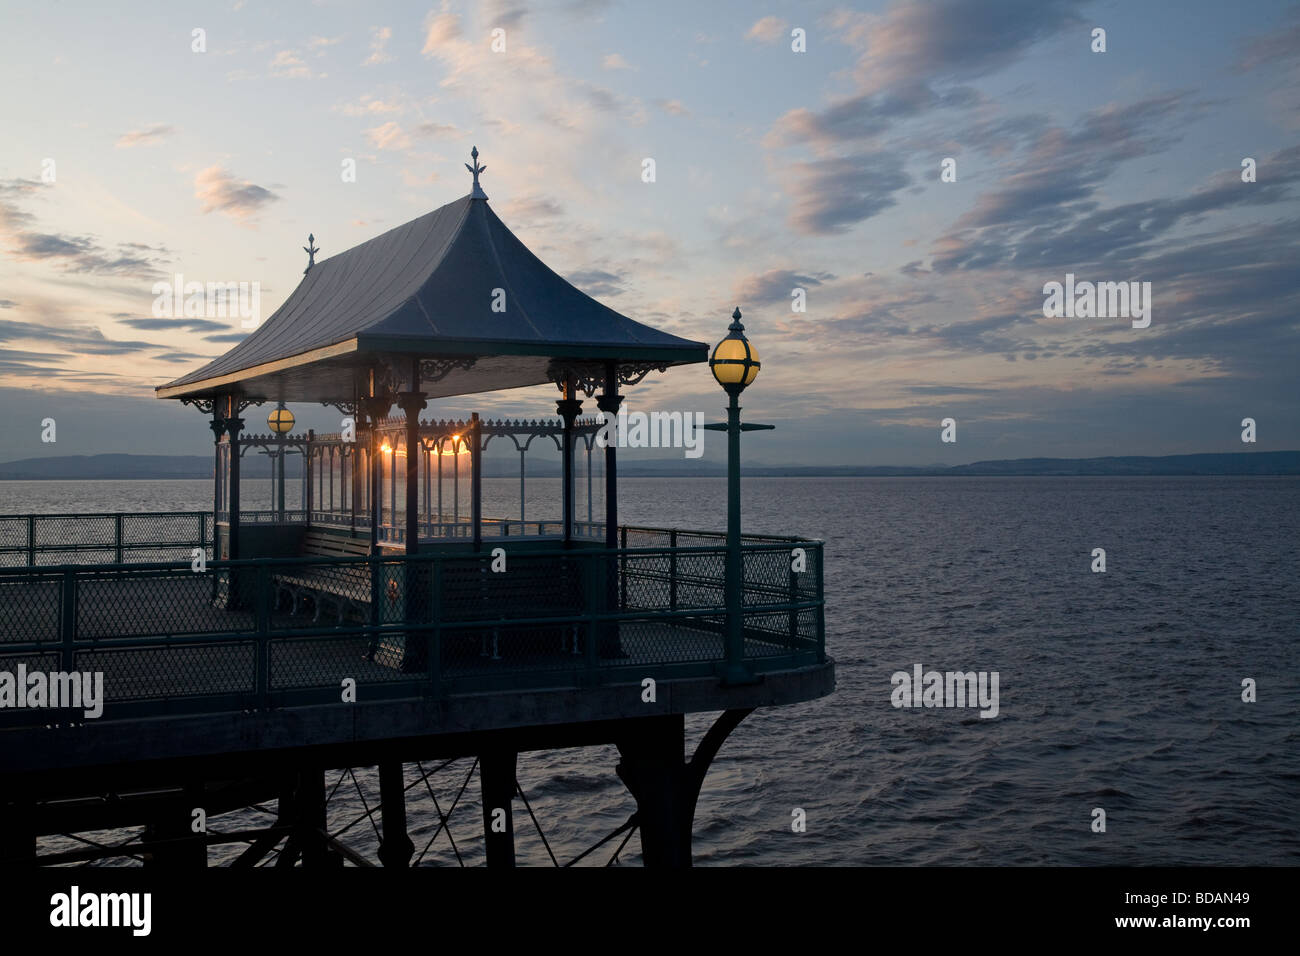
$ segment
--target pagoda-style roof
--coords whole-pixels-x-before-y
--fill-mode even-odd
[[[368,372],[381,363],[408,369],[413,359],[441,360],[438,374],[426,377],[420,386],[431,398],[534,385],[553,380],[557,365],[612,361],[641,369],[706,361],[707,346],[641,324],[592,299],[547,267],[498,219],[475,182],[475,192],[339,254],[310,265],[303,279],[280,308],[239,344],[201,368],[155,390],[160,399],[206,399],[233,392],[248,400],[334,402],[365,394]]]

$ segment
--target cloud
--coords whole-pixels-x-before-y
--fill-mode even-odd
[[[612,53],[606,55],[602,60],[602,67],[607,70],[628,70],[633,69],[619,53]]]
[[[56,344],[66,352],[108,356],[129,354],[144,349],[156,349],[160,343],[143,341],[124,341],[108,339],[98,328],[83,324],[58,325],[47,322],[29,322],[0,320],[0,343],[23,341],[38,341],[47,345]],[[65,353],[59,358],[67,358]]]
[[[396,121],[390,121],[379,126],[366,130],[366,136],[374,147],[381,150],[401,150],[408,149],[411,144],[410,137]]]
[[[418,124],[413,131],[418,136],[452,139],[462,139],[467,135],[465,131],[452,124],[443,124],[431,122]]]
[[[0,299],[0,309],[11,309],[17,307],[18,303],[13,300],[7,299]]]
[[[351,103],[335,107],[336,110],[348,116],[370,116],[403,112],[404,108],[399,104],[386,101],[365,93],[356,104]]]
[[[10,258],[27,262],[47,261],[62,265],[66,272],[137,278],[153,278],[159,275],[157,266],[166,259],[167,249],[138,243],[119,243],[115,250],[103,246],[92,236],[43,232],[36,228],[36,218],[20,206],[20,201],[37,196],[43,190],[51,187],[33,180],[12,179],[0,182],[0,237]]]
[[[1300,7],[1292,7],[1281,24],[1265,33],[1247,38],[1243,44],[1241,53],[1233,68],[1240,72],[1249,71],[1264,65],[1289,61],[1300,61]]]
[[[136,146],[155,144],[175,132],[175,128],[167,124],[156,124],[140,130],[129,131],[121,136],[115,143],[116,148],[132,148]]]
[[[247,181],[241,181],[219,166],[214,165],[198,172],[195,178],[195,198],[200,201],[201,213],[219,212],[239,221],[246,221],[259,212],[266,205],[279,199],[278,195],[265,188]]]
[[[939,81],[967,80],[993,73],[1020,59],[1033,45],[1082,20],[1076,12],[1087,0],[1001,0],[995,5],[982,0],[900,0],[879,15],[845,10],[838,11],[829,18],[833,33],[859,54],[854,73],[861,92],[872,94],[900,88],[906,89]]]
[[[765,43],[772,43],[784,37],[787,26],[786,22],[778,17],[770,15],[762,18],[755,22],[745,34],[745,38]]]
[[[915,385],[911,386],[905,386],[903,390],[914,394],[929,395],[961,395],[998,394],[999,390],[995,388],[948,385]]]
[[[675,116],[691,116],[690,111],[681,101],[676,99],[670,100],[659,99],[654,101],[656,105],[666,113]]]
[[[1000,177],[1000,186],[981,195],[950,231],[932,244],[933,267],[939,271],[982,269],[1013,265],[1040,268],[1131,256],[1165,236],[1177,223],[1236,205],[1262,205],[1281,200],[1299,175],[1300,146],[1282,151],[1262,160],[1278,173],[1265,182],[1243,185],[1235,172],[1223,173],[1215,182],[1175,199],[1156,199],[1101,208],[1096,197],[1122,160],[1145,156],[1171,145],[1186,115],[1181,94],[1150,98],[1122,108],[1109,106],[1085,115],[1072,129],[1048,128],[1033,142],[1026,157]]]
[[[563,209],[560,203],[552,198],[536,196],[526,196],[511,199],[504,205],[503,210],[505,217],[526,221],[559,217],[563,215]]]
[[[394,59],[386,50],[387,43],[392,38],[392,28],[386,27],[371,27],[370,53],[362,65],[370,66],[390,62]]]
[[[460,38],[462,36],[459,16],[447,12],[445,3],[441,13],[430,13],[425,19],[425,40],[421,53],[427,57],[436,55],[447,45]]]
[[[192,363],[210,360],[214,357],[191,352],[168,349],[156,351],[151,357],[156,360],[171,363],[179,363],[183,362]]]
[[[837,276],[826,272],[801,273],[786,269],[777,269],[745,277],[738,282],[733,289],[733,298],[740,302],[747,302],[753,305],[764,305],[780,302],[788,303],[791,299],[792,291],[795,287],[808,288],[820,286],[825,282],[833,281]]]
[[[276,53],[270,63],[270,73],[272,77],[308,79],[312,76],[311,71],[294,50],[283,50]]]
[[[614,297],[626,291],[624,284],[625,273],[614,273],[592,268],[570,273],[566,278],[570,283],[592,297]]]
[[[318,55],[322,55],[326,49],[339,43],[344,38],[341,36],[335,37],[313,36],[307,40],[307,46],[314,51],[318,51]]]
[[[194,332],[220,332],[228,329],[230,323],[213,320],[181,317],[173,318],[144,318],[122,317],[115,316],[120,322],[131,327],[145,331],[178,330]]]
[[[803,145],[823,150],[833,145],[875,137],[884,133],[898,121],[919,116],[927,111],[943,108],[969,109],[981,101],[980,93],[969,87],[956,87],[941,94],[922,84],[875,94],[861,94],[840,101],[820,111],[802,107],[791,110],[779,117],[764,139],[764,146],[771,149]]]
[[[1060,206],[1088,199],[1124,160],[1155,154],[1175,143],[1189,114],[1185,93],[1171,93],[1123,106],[1109,105],[1085,114],[1069,131],[1055,126],[1044,131],[1033,143],[1028,158],[1011,174],[1002,177],[1002,187],[982,194],[975,207],[959,221],[959,226],[980,226],[1019,221],[1044,213],[1056,217]]]
[[[483,2],[484,22],[491,28],[503,28],[510,30],[519,27],[528,12],[528,4],[522,0],[486,0]]]
[[[1080,21],[1074,10],[1087,0],[1005,0],[993,6],[983,0],[899,0],[881,15],[840,9],[827,18],[830,34],[853,49],[857,56],[853,73],[855,92],[821,109],[801,107],[780,116],[763,142],[770,149],[806,144],[823,150],[830,145],[879,136],[897,122],[940,108],[968,109],[981,101],[980,95],[970,87],[950,85],[992,73],[1016,62],[1035,44]]]
[[[880,151],[791,164],[786,170],[786,191],[792,202],[788,221],[796,231],[808,235],[826,235],[840,233],[896,204],[894,194],[912,184],[912,177],[904,171],[901,156],[892,153]]]

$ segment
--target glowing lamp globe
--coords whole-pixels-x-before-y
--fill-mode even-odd
[[[272,433],[279,435],[288,434],[295,425],[295,415],[289,410],[281,406],[271,411],[266,422]]]
[[[709,362],[712,373],[720,385],[729,392],[739,392],[755,380],[761,367],[758,354],[744,334],[740,311],[737,307],[732,315],[733,321],[729,327],[729,334],[715,348]]]

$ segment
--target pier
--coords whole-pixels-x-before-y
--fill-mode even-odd
[[[739,525],[739,434],[761,426],[740,423],[738,397],[760,368],[736,314],[710,365],[731,398],[728,431],[731,475],[727,531],[634,527],[619,523],[617,448],[594,442],[599,423],[583,414],[584,399],[612,418],[628,390],[649,375],[709,360],[708,347],[634,322],[586,296],[543,265],[490,211],[474,153],[472,194],[343,253],[308,265],[302,281],[277,312],[229,352],[156,392],[200,410],[215,441],[212,511],[105,515],[0,515],[0,673],[103,674],[103,713],[91,719],[79,707],[0,707],[0,862],[11,865],[83,862],[128,854],[152,866],[201,867],[216,843],[247,843],[235,865],[410,865],[417,856],[408,832],[407,779],[414,767],[470,758],[482,796],[482,838],[488,866],[513,866],[516,814],[533,814],[517,770],[521,753],[614,744],[620,756],[615,771],[635,800],[636,813],[611,835],[592,833],[593,848],[638,834],[647,866],[689,866],[695,805],[709,767],[730,733],[756,708],[804,702],[833,692],[835,668],[824,647],[822,545],[798,536],[743,535]],[[539,421],[437,420],[420,415],[436,399],[536,386],[555,388],[557,418]],[[325,824],[331,787],[357,767],[377,767],[381,794],[368,818],[381,838],[371,860]],[[483,513],[483,454],[495,442],[520,454],[519,516]],[[525,513],[526,454],[534,442],[552,442],[562,458],[561,494],[549,516]],[[40,836],[144,825],[138,841],[50,855],[38,853]],[[249,453],[267,453],[277,467],[267,508],[241,502],[240,462]],[[266,827],[217,834],[194,826],[194,819],[274,802]],[[337,433],[293,432],[292,403],[330,405],[340,413]],[[685,716],[719,714],[692,753],[686,751]],[[287,507],[288,455],[301,455],[299,505]],[[267,434],[246,431],[245,411],[268,403]],[[591,476],[594,455],[604,478],[598,509]],[[586,501],[575,493],[584,468]]]

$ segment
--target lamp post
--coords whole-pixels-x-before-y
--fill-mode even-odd
[[[742,391],[755,380],[761,367],[758,354],[744,334],[740,310],[736,307],[727,335],[715,348],[709,362],[712,374],[729,396],[727,423],[706,424],[705,429],[728,432],[728,511],[725,580],[725,601],[727,613],[723,682],[729,684],[753,683],[756,678],[744,659],[743,602],[743,557],[741,545],[740,476],[740,432],[749,430],[772,429],[771,425],[741,424],[738,399]]]
[[[277,516],[280,523],[284,523],[285,501],[285,437],[292,429],[295,423],[295,417],[291,411],[286,408],[283,402],[279,402],[276,408],[268,415],[267,424],[272,433],[277,436],[277,495],[278,501]]]

